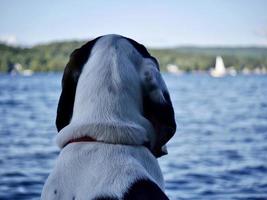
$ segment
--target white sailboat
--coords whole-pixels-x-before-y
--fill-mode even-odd
[[[216,59],[216,61],[215,68],[210,71],[211,76],[216,77],[221,77],[226,75],[226,71],[223,60],[221,56],[217,56]]]

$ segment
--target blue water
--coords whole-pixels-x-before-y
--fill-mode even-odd
[[[246,76],[228,77],[217,79],[212,78],[206,75],[188,75],[176,76],[164,74],[164,77],[169,88],[175,109],[178,127],[176,135],[168,144],[169,154],[159,160],[166,182],[166,192],[171,199],[267,199],[267,76]],[[39,74],[29,77],[0,75],[0,199],[39,199],[43,184],[52,168],[59,152],[54,142],[56,131],[54,124],[57,103],[60,92],[60,84],[61,74]]]

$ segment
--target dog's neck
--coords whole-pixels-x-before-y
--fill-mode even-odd
[[[138,75],[131,62],[116,60],[117,56],[112,53],[112,51],[105,53],[106,57],[99,60],[97,53],[103,56],[103,52],[94,52],[93,55],[86,64],[80,77],[77,86],[73,112],[72,118],[70,124],[63,128],[57,136],[57,143],[61,149],[69,140],[86,136],[90,136],[98,141],[117,144],[141,145],[154,142],[154,130],[150,122],[142,115],[143,109],[141,104],[142,100],[140,83],[135,80],[139,80]],[[125,67],[129,70],[117,69],[121,67]],[[106,69],[108,64],[111,65],[108,70]],[[113,62],[109,63],[111,59]],[[97,62],[98,66],[95,67]]]

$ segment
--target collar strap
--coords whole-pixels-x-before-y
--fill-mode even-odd
[[[67,146],[68,144],[78,142],[93,142],[98,141],[93,138],[89,136],[84,136],[82,137],[81,137],[69,140],[63,147],[63,148]]]
[[[97,140],[89,136],[83,136],[81,137],[69,140],[63,147],[63,148],[67,146],[68,144],[78,142],[97,142]],[[142,145],[149,149],[150,145],[149,142],[147,142]]]

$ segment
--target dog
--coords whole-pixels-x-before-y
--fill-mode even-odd
[[[152,57],[143,45],[129,38],[118,35],[104,35],[90,41],[81,47],[73,51],[65,68],[62,80],[62,90],[59,100],[56,120],[57,134],[56,141],[61,150],[53,170],[46,181],[41,194],[41,200],[54,200],[59,199],[68,200],[111,200],[115,199],[134,200],[163,200],[168,198],[164,192],[164,185],[163,176],[156,158],[168,153],[165,145],[175,133],[176,129],[175,115],[169,93],[159,70],[158,60]]]

